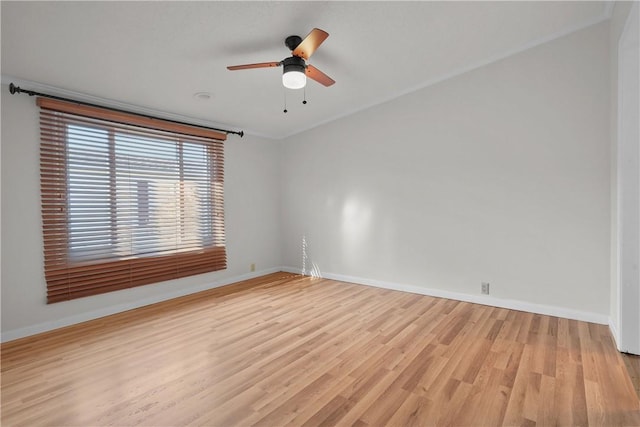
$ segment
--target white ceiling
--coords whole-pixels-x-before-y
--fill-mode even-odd
[[[88,95],[91,99],[165,113],[170,117],[182,116],[275,139],[285,137],[380,103],[606,19],[609,13],[608,2],[296,2],[1,2],[2,68],[3,84],[12,79],[60,94]],[[302,91],[287,91],[288,114],[283,114],[284,90],[281,84],[281,68],[228,71],[226,65],[282,60],[291,54],[284,45],[285,36],[296,34],[304,37],[315,26],[331,34],[310,60],[312,64],[336,80],[336,85],[326,88],[310,80],[306,88],[307,105],[302,105]],[[195,92],[210,92],[212,96],[207,102],[193,97]]]

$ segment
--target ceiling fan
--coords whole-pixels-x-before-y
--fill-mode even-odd
[[[231,66],[227,66],[228,70],[237,70],[257,68],[265,68],[283,66],[283,71],[282,82],[285,87],[291,89],[299,89],[305,87],[307,76],[325,86],[331,86],[336,82],[321,71],[305,62],[325,40],[329,35],[328,33],[315,27],[304,39],[296,35],[289,36],[285,40],[285,44],[292,52],[292,56],[284,59],[278,62],[269,62],[250,64]]]

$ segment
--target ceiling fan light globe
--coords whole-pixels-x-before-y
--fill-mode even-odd
[[[288,71],[282,74],[282,82],[284,86],[289,89],[300,89],[306,86],[306,76],[304,72],[300,71]]]

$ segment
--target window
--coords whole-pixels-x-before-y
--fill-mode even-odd
[[[202,129],[70,103],[41,98],[37,102],[41,109],[41,186],[47,302],[57,302],[226,268],[223,197],[223,134]]]

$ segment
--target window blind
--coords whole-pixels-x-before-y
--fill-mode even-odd
[[[39,97],[41,140],[41,192],[44,250],[44,267],[47,286],[47,302],[51,303],[218,270],[226,268],[223,183],[224,179],[223,134],[198,128]]]

